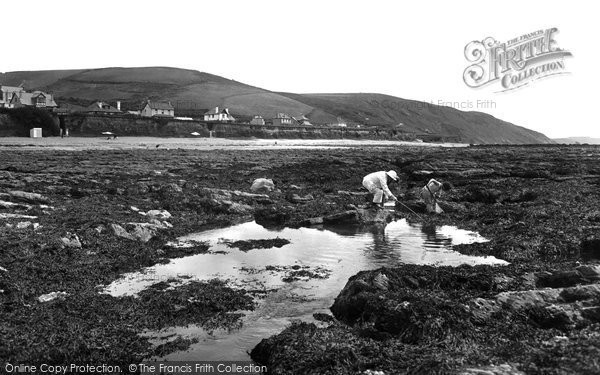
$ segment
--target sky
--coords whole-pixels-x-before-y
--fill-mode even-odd
[[[112,67],[167,66],[203,71],[273,91],[316,93],[374,92],[489,113],[499,118],[543,133],[552,138],[574,136],[600,137],[600,128],[595,111],[596,90],[600,85],[598,71],[599,51],[594,2],[525,1],[396,1],[310,0],[126,1],[107,0],[94,2],[61,0],[47,1],[30,0],[25,2],[3,2],[0,18],[3,30],[15,30],[0,45],[0,72],[31,70],[72,69]],[[473,89],[463,82],[463,72],[470,64],[463,53],[468,42],[493,37],[501,43],[539,29],[558,28],[555,38],[557,46],[573,54],[564,60],[566,74],[554,76],[533,82],[523,88],[500,93],[498,85]]]

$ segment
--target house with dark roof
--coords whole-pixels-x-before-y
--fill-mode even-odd
[[[85,108],[82,112],[89,114],[101,114],[108,115],[121,114],[122,112],[117,108],[116,108],[105,102],[99,101],[98,101]]]
[[[305,126],[309,126],[313,125],[306,116],[302,115],[299,117],[294,119],[297,123],[299,125]]]
[[[295,125],[297,124],[296,120],[292,117],[284,113],[277,113],[275,117],[275,118],[272,119],[272,122],[273,126],[284,126]]]
[[[22,88],[24,87],[20,87],[8,86],[0,85],[0,108],[10,108],[10,102],[14,93],[20,93],[26,91]]]
[[[36,91],[29,93],[23,90],[19,91],[13,91],[9,102],[7,107],[12,108],[28,107],[45,108],[55,108],[58,106],[54,100],[53,95],[40,91]]]
[[[204,121],[230,122],[235,122],[236,120],[230,113],[228,108],[223,108],[225,109],[220,110],[218,106],[210,110],[204,114]]]
[[[170,102],[153,101],[149,100],[147,102],[141,111],[141,116],[148,117],[174,117],[174,108]]]

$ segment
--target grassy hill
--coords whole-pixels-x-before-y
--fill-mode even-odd
[[[6,85],[23,85],[28,89],[40,89],[54,93],[59,101],[80,104],[97,100],[113,101],[122,100],[124,109],[137,109],[143,101],[149,99],[170,100],[179,112],[200,114],[205,110],[214,106],[229,107],[232,113],[245,117],[260,115],[266,118],[274,117],[276,113],[283,112],[293,116],[304,114],[315,123],[333,123],[340,117],[350,123],[395,127],[399,131],[414,133],[432,133],[459,137],[463,142],[474,143],[553,143],[550,139],[542,134],[495,118],[480,112],[464,112],[451,108],[380,94],[299,94],[274,92],[218,76],[197,71],[164,67],[145,67],[141,68],[111,68],[80,70],[13,72],[0,74],[0,83]]]
[[[556,143],[563,144],[600,144],[600,138],[584,137],[570,137],[566,138],[557,138],[553,139]]]

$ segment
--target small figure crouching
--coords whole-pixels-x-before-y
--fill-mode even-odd
[[[392,170],[388,171],[382,171],[374,172],[364,177],[362,184],[373,196],[372,205],[378,208],[383,208],[383,195],[389,200],[397,201],[397,198],[393,195],[388,186],[389,183],[398,182],[399,178],[396,172]]]
[[[425,202],[427,211],[429,213],[442,213],[444,212],[439,206],[437,202],[443,192],[448,191],[452,189],[452,185],[448,182],[444,182],[442,183],[432,178],[421,190],[420,195],[421,199]]]

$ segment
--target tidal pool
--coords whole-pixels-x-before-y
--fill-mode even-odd
[[[249,360],[247,352],[261,340],[279,332],[295,320],[313,321],[313,312],[329,313],[329,308],[349,278],[360,271],[405,264],[449,265],[508,264],[494,257],[467,256],[452,250],[453,245],[488,241],[477,233],[448,226],[435,227],[409,223],[403,218],[384,227],[361,230],[354,228],[290,228],[271,230],[251,222],[189,235],[179,239],[183,245],[188,241],[203,241],[209,243],[211,252],[173,260],[169,263],[148,268],[140,272],[127,274],[107,287],[106,292],[114,296],[135,294],[154,283],[171,279],[192,280],[208,280],[216,278],[227,280],[232,287],[265,291],[264,297],[257,299],[257,309],[246,313],[240,329],[207,332],[196,326],[174,327],[157,332],[147,333],[161,343],[174,334],[201,340],[187,351],[174,353],[164,358],[170,360]],[[276,248],[242,251],[228,246],[225,241],[257,239],[271,239],[277,237],[289,240],[289,244]],[[289,275],[304,269],[310,277],[299,276],[290,281]]]

